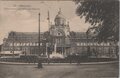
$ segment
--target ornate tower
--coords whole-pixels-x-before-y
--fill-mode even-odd
[[[55,46],[53,47],[55,48],[54,51],[58,52],[56,53],[64,54],[65,52],[65,50],[66,44],[70,44],[69,41],[69,36],[70,30],[69,23],[66,23],[66,19],[65,18],[63,14],[62,16],[61,8],[58,12],[58,13],[55,18],[54,20],[55,24],[53,25],[51,25],[50,32],[50,34],[53,38],[53,42]]]

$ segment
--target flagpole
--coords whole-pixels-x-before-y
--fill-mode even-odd
[[[47,17],[48,21],[48,31],[50,28],[50,20],[49,9],[48,11],[48,19]]]

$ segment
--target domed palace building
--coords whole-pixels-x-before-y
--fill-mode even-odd
[[[98,43],[95,39],[90,36],[87,35],[86,32],[76,32],[70,31],[69,23],[64,16],[61,11],[60,9],[54,20],[54,24],[49,24],[49,28],[47,36],[46,36],[45,32],[40,32],[40,52],[38,49],[38,32],[19,32],[11,31],[8,35],[8,37],[3,39],[3,43],[1,47],[1,53],[0,53],[2,56],[8,53],[10,55],[14,54],[18,55],[20,54],[27,55],[36,55],[40,54],[43,55],[48,56],[48,54],[52,54],[53,52],[61,54],[64,56],[67,56],[72,54],[87,55],[89,54],[92,57],[116,57],[116,45],[111,43],[113,42],[110,40],[109,40],[106,42]],[[18,54],[17,53],[18,51]]]

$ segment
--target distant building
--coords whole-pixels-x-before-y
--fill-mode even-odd
[[[88,54],[88,50],[89,51],[89,55],[92,56],[102,57],[104,56],[113,57],[117,56],[115,54],[116,50],[116,46],[115,44],[111,45],[111,41],[109,39],[107,42],[103,43],[98,43],[95,38],[91,38],[91,36],[87,36],[85,32],[76,32],[70,31],[69,22],[66,22],[66,20],[64,16],[62,14],[61,9],[56,16],[54,21],[55,23],[56,24],[51,24],[49,30],[51,38],[52,36],[52,41],[48,43],[48,42],[45,41],[44,32],[41,32],[40,36],[41,48],[40,50],[41,54],[46,55],[49,53],[51,53],[55,50],[53,49],[56,48],[56,52],[57,52],[66,56],[72,54],[82,54],[80,55]],[[9,33],[8,38],[4,38],[3,43],[1,50],[4,51],[9,51],[13,52],[16,51],[20,51],[24,54],[39,54],[38,47],[38,33],[36,32],[15,32],[13,31]]]

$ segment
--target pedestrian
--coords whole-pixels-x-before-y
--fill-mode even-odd
[[[38,68],[43,68],[41,61],[40,59],[38,62]]]

